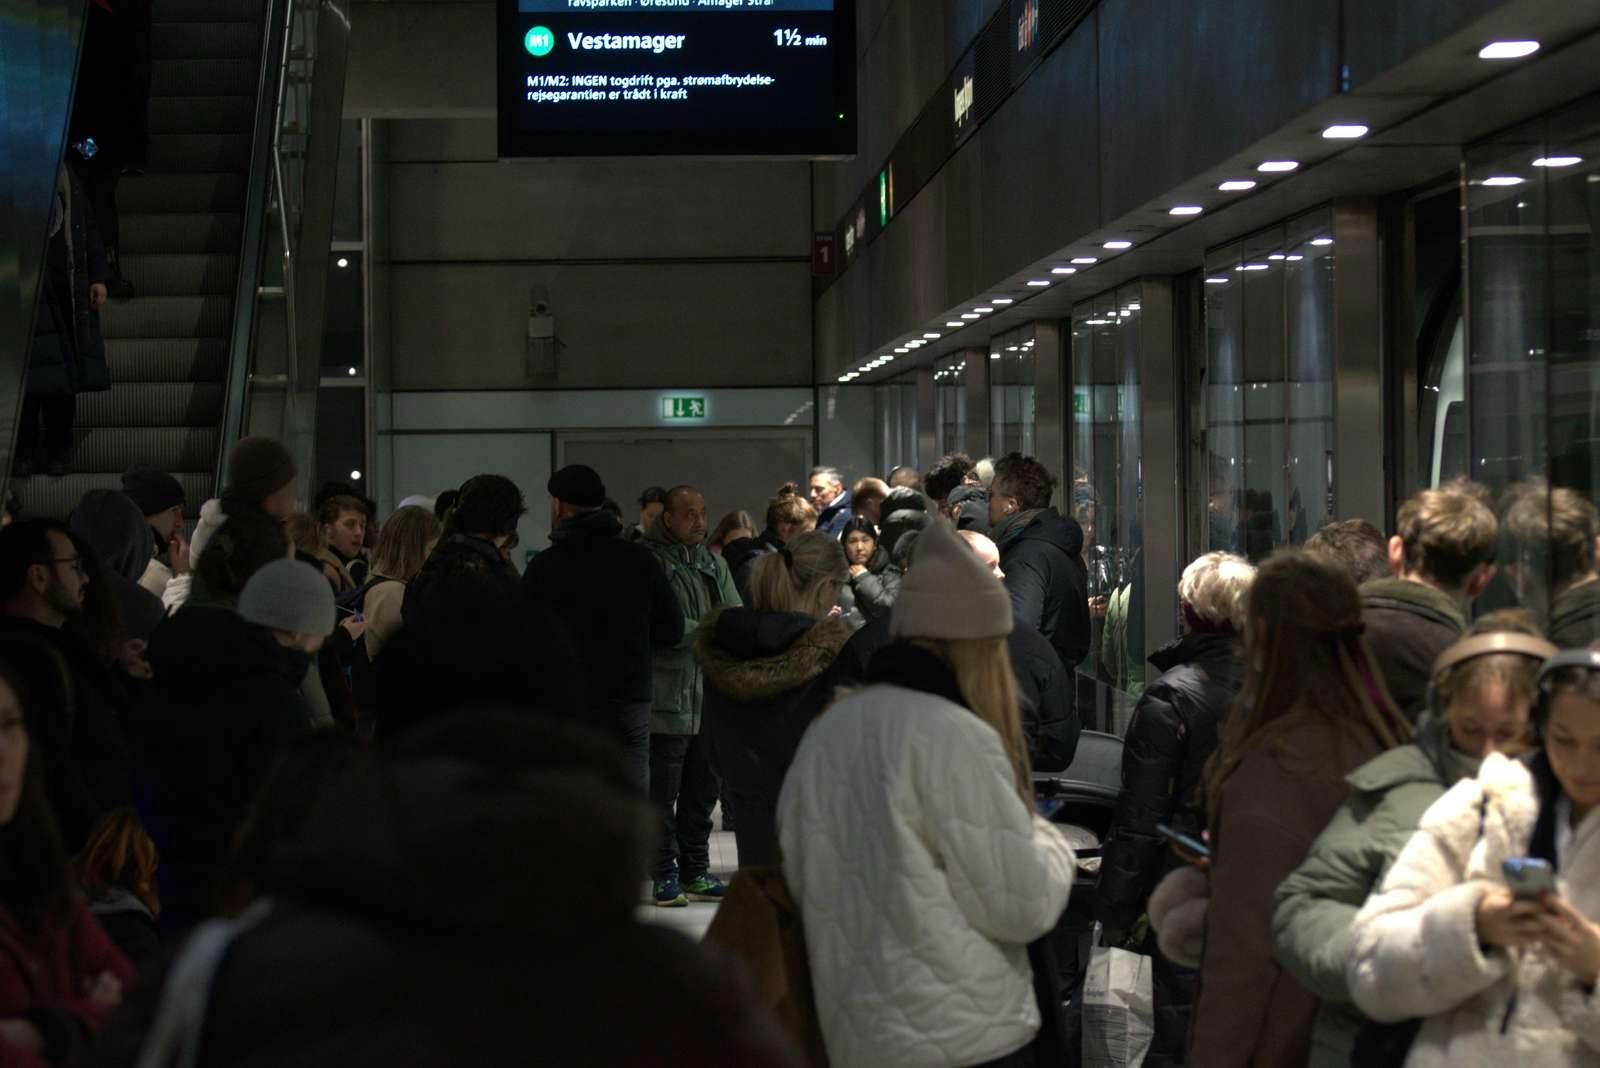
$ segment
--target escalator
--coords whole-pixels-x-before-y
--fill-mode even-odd
[[[308,213],[303,199],[307,173],[334,164],[307,152],[317,128],[339,124],[348,19],[318,19],[321,9],[343,7],[334,0],[161,0],[153,5],[150,143],[146,173],[124,175],[118,188],[121,267],[137,294],[100,310],[112,383],[110,392],[79,395],[74,450],[64,477],[37,475],[11,484],[27,514],[64,517],[88,489],[120,486],[120,474],[136,462],[171,472],[185,487],[191,518],[216,491],[223,456],[234,440],[250,431],[284,436],[282,426],[252,424],[249,394],[260,363],[274,364],[295,347],[287,334],[320,326],[293,321],[292,262],[301,238],[327,247],[328,236],[298,231]],[[325,64],[330,77],[317,84],[318,22],[324,31],[344,29],[334,41],[338,62]],[[12,438],[8,434],[0,442],[6,469]],[[0,393],[16,388],[8,367]],[[315,117],[310,106],[315,84],[321,106]],[[264,302],[277,306],[272,314],[256,314]]]
[[[162,0],[154,5],[151,143],[146,174],[125,176],[118,187],[123,272],[138,289],[133,299],[108,303],[100,313],[113,385],[110,392],[79,396],[75,452],[64,478],[35,477],[17,482],[18,495],[27,513],[64,517],[89,488],[120,486],[120,474],[136,461],[170,472],[184,484],[191,512],[211,494],[218,450],[230,326],[239,269],[245,195],[261,60],[265,0]]]

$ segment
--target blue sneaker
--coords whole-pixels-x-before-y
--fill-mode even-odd
[[[689,900],[685,895],[676,876],[653,881],[653,899],[652,904],[657,907],[669,908],[678,907],[687,907]]]
[[[725,886],[720,879],[708,873],[704,873],[688,882],[682,887],[689,901],[710,902],[720,902],[725,894]]]

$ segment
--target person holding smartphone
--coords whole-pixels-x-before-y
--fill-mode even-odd
[[[1456,782],[1476,776],[1485,755],[1497,751],[1514,757],[1525,751],[1538,670],[1558,650],[1540,634],[1531,617],[1519,609],[1484,616],[1464,639],[1445,649],[1434,665],[1426,711],[1413,742],[1380,755],[1348,775],[1349,796],[1298,867],[1278,888],[1274,913],[1275,957],[1322,1001],[1313,1035],[1310,1068],[1348,1068],[1353,1050],[1362,1047],[1367,1020],[1352,1006],[1345,971],[1354,947],[1352,921],[1418,827],[1424,813]]]
[[[1565,652],[1547,662],[1539,674],[1535,726],[1540,749],[1527,764],[1491,752],[1476,779],[1460,782],[1430,808],[1380,888],[1354,920],[1355,949],[1346,974],[1356,1007],[1378,1022],[1422,1021],[1404,1063],[1412,1068],[1449,1065],[1513,1063],[1520,1068],[1600,1066],[1600,924],[1600,781],[1600,651]]]

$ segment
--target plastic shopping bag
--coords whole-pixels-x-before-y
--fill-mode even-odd
[[[1152,1043],[1154,1021],[1152,963],[1150,958],[1125,950],[1096,944],[1092,952],[1083,994],[1083,1064],[1088,1068],[1137,1068],[1143,1063]]]

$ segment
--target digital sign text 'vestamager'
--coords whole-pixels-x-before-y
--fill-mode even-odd
[[[742,4],[621,0],[605,5],[580,5],[579,0],[500,0],[500,126],[502,155],[646,154],[841,155],[855,151],[853,12],[833,0],[746,0]]]

